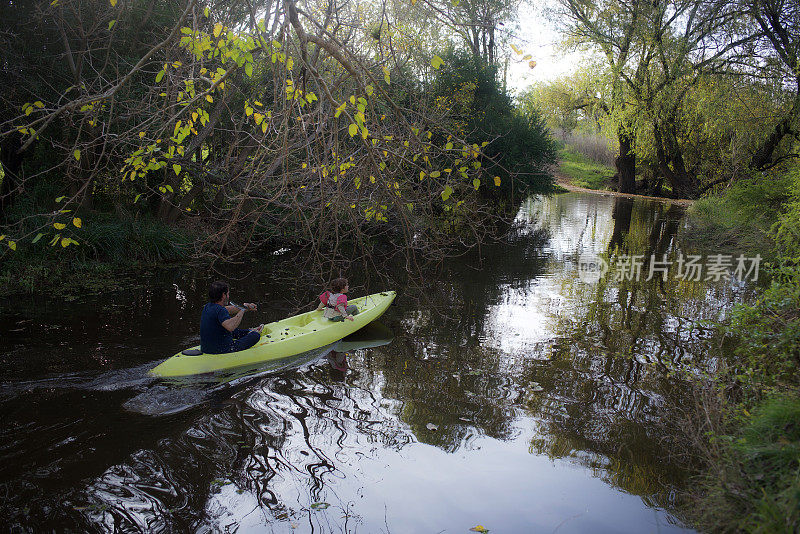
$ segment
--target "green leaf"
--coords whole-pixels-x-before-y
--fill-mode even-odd
[[[44,106],[44,105],[41,101],[37,101],[33,103],[34,106],[38,108],[43,108]]]
[[[252,77],[253,75],[253,64],[249,62],[245,65],[245,72],[248,77]]]
[[[208,7],[207,6],[204,10],[204,16],[207,18],[211,17],[210,16],[210,11]]]
[[[77,162],[78,160],[79,162],[81,155],[81,151],[78,149],[76,149],[73,153],[73,155]]]
[[[165,74],[165,69],[164,71],[163,69],[159,71],[155,79],[156,83],[160,83],[163,78]]]
[[[481,183],[480,179],[476,178],[472,182],[475,189],[476,191],[480,187]]]
[[[56,202],[59,203],[66,197],[64,196],[60,196],[55,199]]]
[[[356,135],[358,131],[358,127],[355,123],[351,123],[348,128],[349,134],[352,137]]]
[[[374,87],[370,84],[365,87],[366,92],[368,96],[370,96],[372,95],[374,91]]]
[[[181,165],[177,164],[173,164],[172,167],[176,175],[180,175],[180,173],[182,169]]]
[[[322,510],[326,509],[331,506],[330,505],[329,503],[323,502],[319,502],[311,504],[310,508],[314,510]]]
[[[17,247],[16,242],[14,241],[9,240],[8,243],[9,249],[10,247],[12,251],[15,251]]]
[[[453,190],[448,184],[442,192],[441,197],[443,201],[447,201],[453,193]]]
[[[433,178],[437,178],[441,175],[440,171],[432,171],[430,174],[431,177]]]
[[[41,233],[38,233],[36,237],[33,239],[31,243],[34,244],[38,242],[43,236],[45,234]]]
[[[167,190],[171,193],[173,193],[174,192],[172,186],[170,185],[165,185],[166,190]]]
[[[444,62],[438,55],[434,55],[431,61],[431,66],[432,64],[433,68],[438,70],[440,67]]]
[[[137,194],[134,200],[134,204],[135,203],[138,201],[142,194],[140,193],[141,194]]]
[[[111,30],[116,23],[116,20],[112,20],[109,22],[108,29]]]

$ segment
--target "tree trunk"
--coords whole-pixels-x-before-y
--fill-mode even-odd
[[[615,160],[615,165],[617,170],[618,186],[618,191],[622,193],[636,193],[635,174],[635,170],[636,160],[635,155],[632,151],[632,140],[628,134],[621,132],[619,136],[620,151],[619,155]]]
[[[795,99],[791,112],[780,122],[775,127],[772,133],[756,151],[751,160],[751,166],[756,169],[761,170],[770,167],[773,162],[773,156],[781,140],[787,135],[795,132],[792,126],[800,110],[800,99]]]
[[[674,198],[698,198],[699,192],[695,177],[686,169],[681,151],[676,141],[669,132],[663,132],[655,125],[654,132],[657,158],[660,172],[670,183]]]

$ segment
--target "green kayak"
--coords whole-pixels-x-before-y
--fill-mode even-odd
[[[316,310],[264,325],[259,342],[249,349],[227,354],[202,354],[198,346],[187,349],[166,360],[151,370],[150,374],[160,377],[171,377],[192,375],[236,368],[291,356],[312,350],[335,342],[364,327],[382,315],[396,297],[394,290],[358,298],[347,303],[357,305],[359,312],[352,321],[333,322],[323,317],[321,310]]]

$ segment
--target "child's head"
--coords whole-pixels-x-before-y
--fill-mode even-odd
[[[344,289],[348,287],[348,279],[341,277],[335,279],[330,282],[330,289],[335,293],[341,293]]]

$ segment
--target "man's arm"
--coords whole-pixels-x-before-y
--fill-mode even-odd
[[[241,310],[240,309],[241,313],[237,313],[232,317],[222,322],[221,324],[224,328],[230,332],[232,332],[237,328],[238,328],[241,323],[245,310]]]
[[[224,328],[230,332],[233,332],[241,323],[245,311],[257,309],[257,305],[250,303],[244,303],[244,308],[242,309],[238,307],[230,305],[225,307],[229,314],[233,311],[236,314],[221,323]]]

